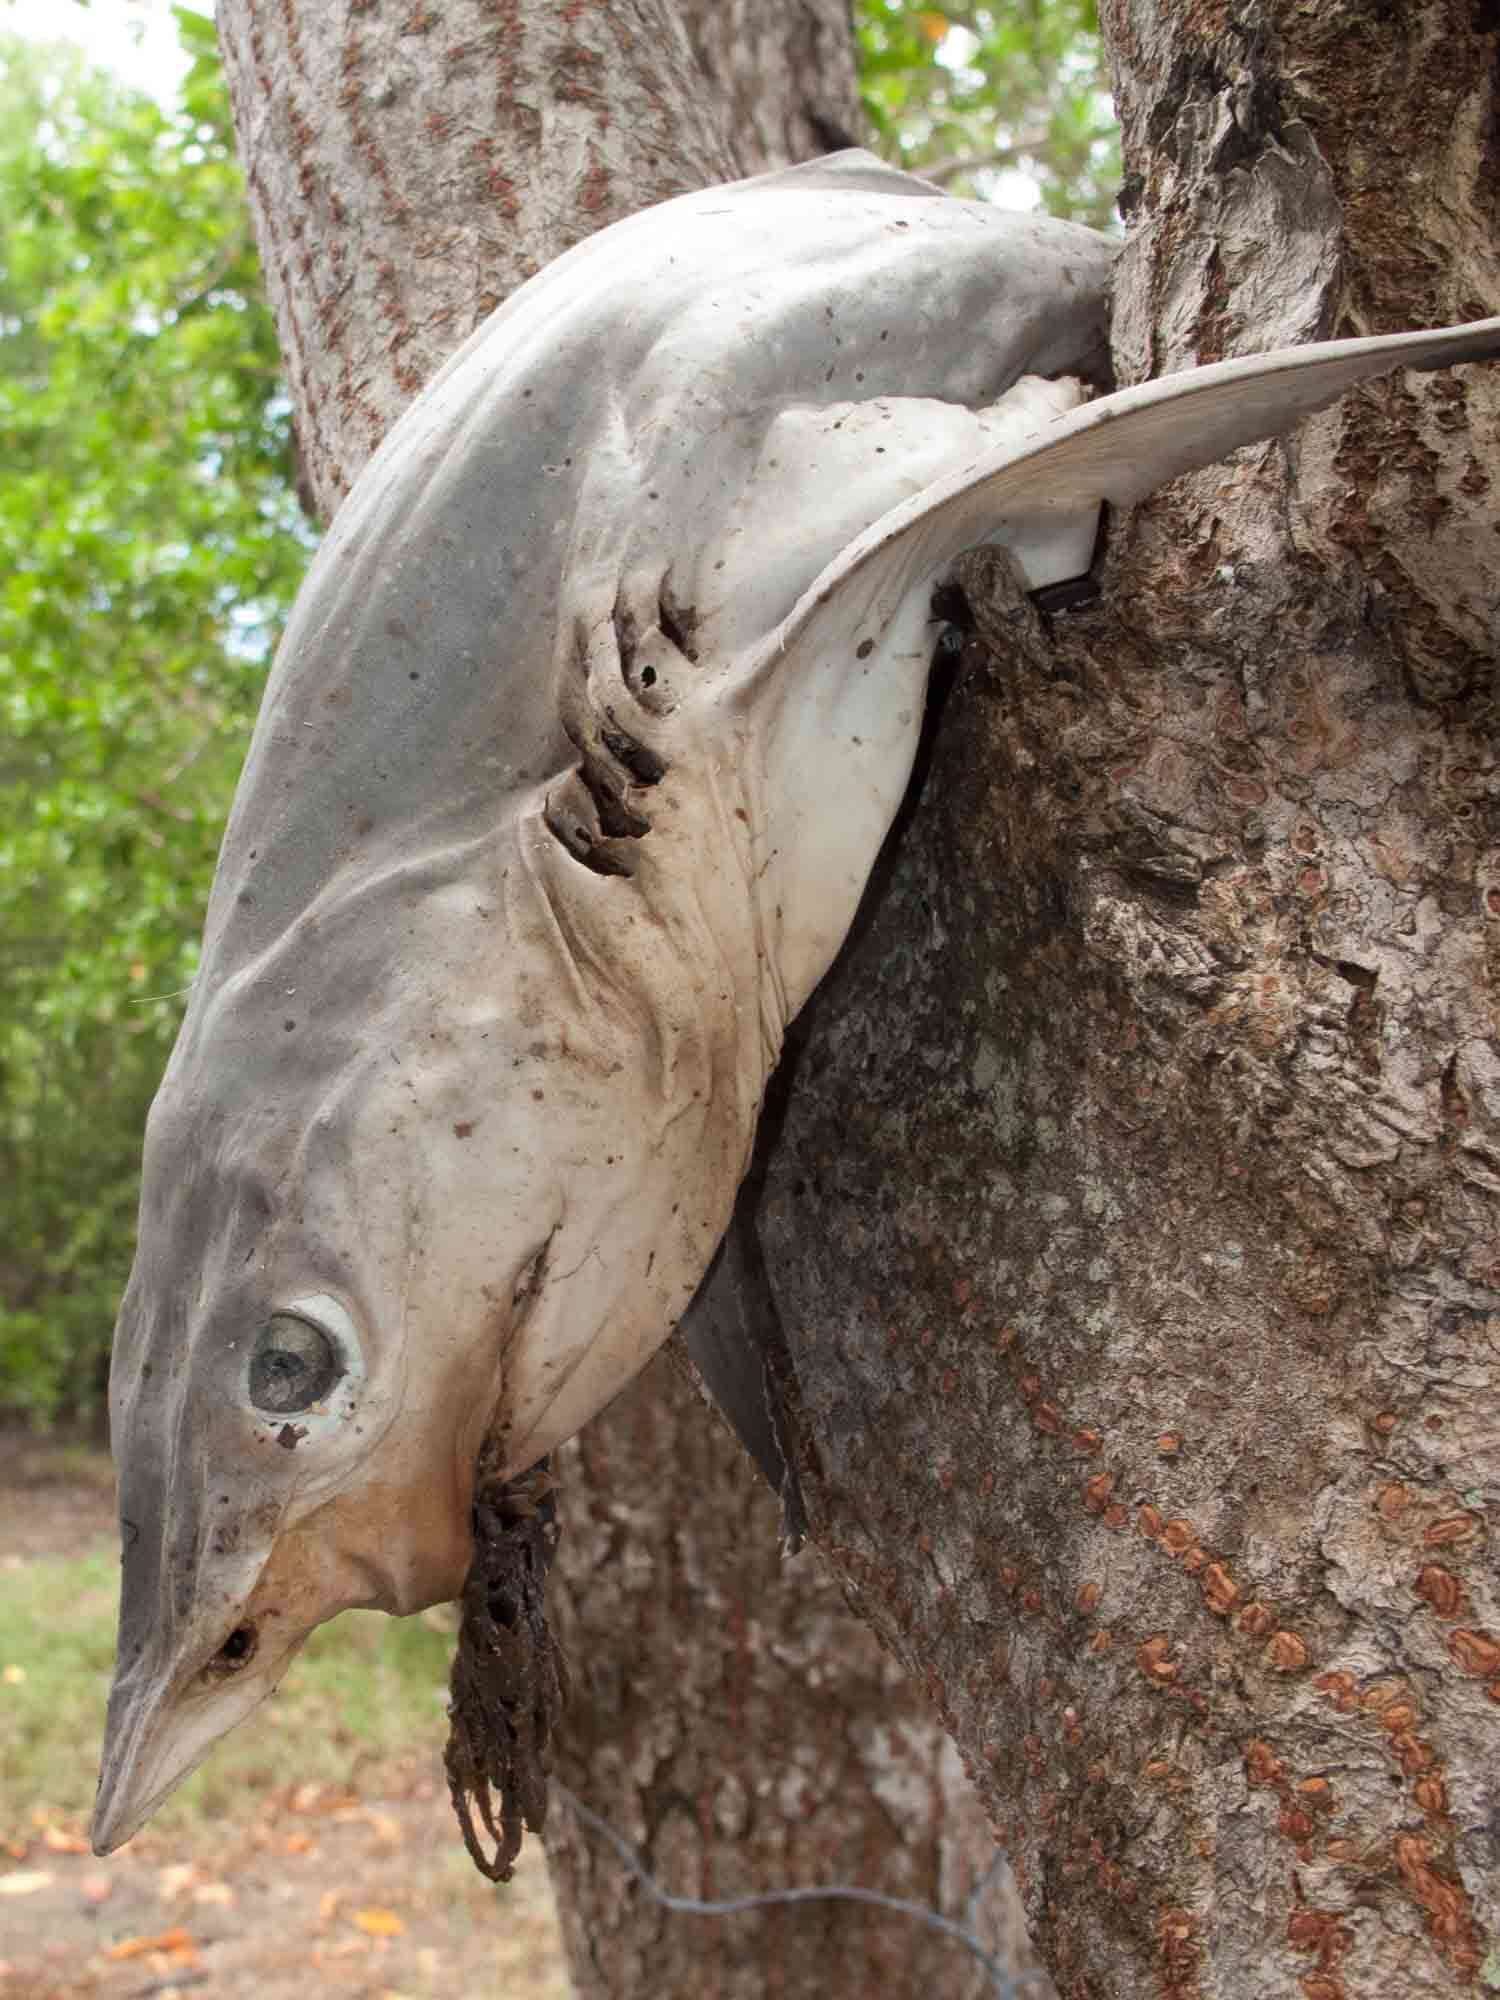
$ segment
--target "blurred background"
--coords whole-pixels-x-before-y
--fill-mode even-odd
[[[0,0],[0,1993],[173,1992],[196,1983],[199,1948],[218,1924],[215,1968],[241,1966],[245,1992],[301,1992],[313,1964],[322,1990],[564,1993],[542,1867],[530,1848],[497,1937],[488,1889],[448,1833],[437,1787],[450,1635],[441,1613],[400,1623],[356,1614],[322,1631],[264,1729],[239,1734],[109,1870],[90,1860],[83,1837],[114,1615],[112,1501],[103,1427],[110,1329],[131,1258],[140,1132],[189,987],[219,835],[277,637],[317,537],[298,497],[296,444],[237,167],[210,11],[151,0]],[[958,192],[1112,227],[1119,158],[1093,0],[1003,0],[972,6],[855,0],[864,99],[878,148]]]

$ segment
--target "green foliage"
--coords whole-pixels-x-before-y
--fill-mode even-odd
[[[0,42],[0,569],[0,1400],[42,1417],[95,1405],[133,1226],[140,1127],[181,1009],[174,995],[187,985],[220,829],[275,635],[307,556],[291,488],[289,420],[270,317],[263,303],[210,23],[189,13],[178,18],[194,62],[173,111],[90,70],[67,48]]]
[[[1042,205],[1053,214],[1110,228],[1120,176],[1119,153],[1095,0],[992,0],[982,5],[925,5],[913,0],[856,0],[855,13],[863,99],[887,158],[934,176],[955,192],[991,194],[999,174],[1016,173],[1033,182]]]

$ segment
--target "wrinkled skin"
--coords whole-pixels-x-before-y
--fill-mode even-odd
[[[1377,341],[1231,364],[1079,407],[1102,358],[1110,245],[1080,229],[953,201],[858,154],[679,200],[604,232],[527,285],[457,354],[395,430],[352,492],[309,575],[273,674],[219,861],[198,982],[148,1129],[138,1252],[118,1325],[110,1396],[124,1544],[120,1640],[93,1837],[102,1852],[126,1839],[214,1742],[271,1690],[312,1628],[353,1604],[404,1613],[457,1595],[469,1561],[472,1470],[482,1437],[496,1431],[517,1474],[582,1425],[640,1369],[686,1311],[726,1225],[785,1028],[837,951],[911,770],[933,637],[932,588],[963,547],[1003,540],[1034,587],[1086,569],[1099,509],[1287,423],[1393,359]],[[1407,350],[1413,366],[1495,351],[1492,325]],[[267,1393],[289,1324],[325,1370]]]

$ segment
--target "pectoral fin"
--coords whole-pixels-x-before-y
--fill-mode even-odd
[[[745,1215],[739,1210],[679,1328],[688,1352],[712,1397],[782,1503],[782,1541],[791,1553],[801,1546],[806,1534],[807,1519],[793,1452],[790,1422],[772,1360],[780,1342],[776,1310]]]

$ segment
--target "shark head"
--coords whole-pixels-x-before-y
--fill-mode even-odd
[[[722,1231],[742,1167],[750,1106],[724,1122],[711,1013],[678,991],[676,1034],[645,1032],[640,967],[610,963],[559,938],[545,871],[564,867],[574,891],[604,888],[536,821],[384,873],[318,905],[270,950],[224,981],[202,979],[147,1130],[138,1254],[117,1327],[110,1396],[123,1537],[120,1638],[93,1833],[101,1853],[125,1841],[221,1736],[273,1690],[312,1629],[349,1606],[404,1614],[460,1594],[472,1549],[470,1510],[475,1459],[486,1435],[500,1439],[506,1473],[522,1471],[577,1428],[638,1370],[685,1307]]]

